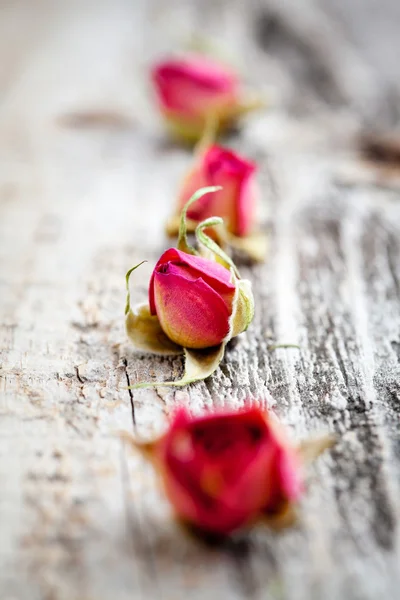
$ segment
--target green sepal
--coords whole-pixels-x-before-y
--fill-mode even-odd
[[[127,271],[125,278],[126,280],[126,288],[127,292],[125,310],[125,315],[127,315],[130,309],[130,296],[129,281],[131,273],[147,261],[145,260],[144,260]]]
[[[246,330],[254,317],[254,299],[251,287],[251,281],[244,279],[242,280],[237,278],[233,270],[231,270],[232,281],[235,285],[235,292],[232,305],[232,312],[229,321],[229,330],[227,335],[223,341],[227,344],[230,340]]]
[[[236,277],[239,279],[240,275],[236,266],[232,260],[222,249],[218,244],[205,233],[205,229],[218,226],[224,227],[224,220],[220,217],[212,217],[207,219],[206,219],[198,224],[195,231],[196,238],[200,244],[201,244],[206,248],[214,255],[213,258],[218,257],[224,266],[229,269],[232,269]]]
[[[187,236],[187,225],[186,221],[188,208],[203,196],[208,193],[219,191],[221,189],[221,186],[211,186],[207,187],[201,188],[195,192],[185,205],[182,210],[180,220],[179,234],[177,246],[178,249],[189,254],[196,255],[199,253],[188,243]]]

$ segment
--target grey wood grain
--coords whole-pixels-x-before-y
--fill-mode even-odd
[[[397,178],[383,179],[360,165],[351,149],[360,127],[396,127],[398,88],[394,63],[387,64],[388,48],[398,49],[395,2],[380,2],[376,27],[376,3],[296,2],[118,2],[43,3],[17,2],[0,16],[1,29],[8,33],[0,53],[8,52],[10,68],[1,70],[0,139],[0,300],[1,304],[0,489],[0,598],[6,600],[97,600],[209,598],[217,599],[360,600],[398,598],[399,577],[400,391],[400,205]],[[269,110],[249,118],[230,144],[259,161],[263,220],[271,232],[269,259],[263,266],[240,265],[242,273],[253,281],[257,310],[251,328],[229,347],[223,364],[209,380],[178,390],[159,388],[128,393],[127,384],[147,379],[163,380],[180,375],[182,358],[156,358],[135,353],[127,342],[123,326],[124,274],[136,261],[149,260],[132,278],[132,302],[145,301],[151,268],[168,243],[163,234],[163,221],[170,212],[178,182],[191,162],[190,152],[167,141],[151,107],[145,81],[148,65],[162,52],[184,46],[194,33],[208,37],[241,68],[248,83],[267,89],[273,102]],[[273,407],[298,440],[318,431],[336,431],[339,443],[310,469],[299,526],[278,535],[261,528],[236,536],[221,547],[208,547],[184,533],[174,521],[150,467],[122,446],[116,434],[122,428],[149,437],[163,430],[171,411],[182,402],[198,413],[205,408],[251,404]],[[270,349],[275,343],[299,344],[300,348]],[[23,43],[8,34],[17,22]]]

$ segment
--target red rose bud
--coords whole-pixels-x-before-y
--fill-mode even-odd
[[[221,186],[222,190],[204,196],[188,209],[187,217],[193,221],[198,222],[213,216],[223,217],[225,226],[230,234],[241,237],[249,235],[254,228],[256,202],[258,191],[255,179],[256,165],[233,151],[213,144],[199,158],[196,164],[185,180],[178,203],[180,211],[196,190],[206,186]]]
[[[278,423],[259,409],[255,408],[236,412],[215,414],[194,418],[182,409],[176,414],[166,434],[152,444],[144,445],[142,449],[148,451],[162,477],[167,494],[178,516],[186,522],[208,532],[227,534],[266,515],[276,515],[298,499],[302,490],[299,456],[286,440]]]
[[[210,117],[215,118],[220,127],[226,126],[245,108],[240,100],[238,78],[230,69],[203,56],[192,56],[163,62],[153,67],[152,76],[160,108],[167,121],[177,134],[190,140],[196,140],[201,136]]]
[[[215,346],[244,331],[253,317],[253,301],[251,291],[241,284],[236,292],[238,284],[233,281],[231,272],[219,263],[199,256],[188,254],[172,247],[163,254],[156,265],[151,278],[149,289],[149,302],[151,315],[157,315],[163,330],[172,341],[186,348],[201,349]],[[230,323],[234,305],[235,293],[238,292],[234,323]]]

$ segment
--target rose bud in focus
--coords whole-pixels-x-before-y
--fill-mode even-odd
[[[187,215],[189,219],[196,223],[215,215],[223,218],[227,231],[235,236],[242,237],[247,236],[254,231],[256,202],[258,194],[258,190],[255,178],[257,168],[256,164],[246,159],[233,151],[213,144],[199,158],[195,166],[185,179],[178,203],[179,212],[197,189],[204,186],[215,185],[221,186],[223,188],[214,194],[205,195],[189,209]]]
[[[214,193],[221,189],[217,186],[209,186],[196,191],[181,212],[177,247],[166,250],[158,261],[151,276],[149,288],[149,304],[131,307],[129,282],[131,274],[143,263],[136,264],[126,274],[127,295],[125,309],[125,323],[128,336],[138,350],[160,354],[184,354],[185,366],[183,375],[179,380],[159,382],[140,382],[130,386],[130,390],[155,385],[166,385],[181,386],[205,379],[214,373],[223,358],[227,343],[235,336],[246,330],[254,315],[254,301],[250,281],[241,278],[233,261],[224,251],[206,232],[214,227],[223,225],[223,218],[216,216],[205,220],[198,224],[195,232],[198,249],[190,245],[187,236],[187,222],[186,215],[189,208],[207,194]]]
[[[231,272],[219,263],[199,256],[192,255],[171,247],[161,256],[154,269],[149,286],[149,304],[151,314],[157,316],[163,330],[172,341],[186,348],[199,349],[213,347],[239,334],[247,328],[253,316],[253,299],[250,291],[240,286],[237,295],[236,316],[231,323],[237,284],[232,279]]]
[[[188,56],[180,59],[173,59],[157,64],[152,71],[152,77],[161,111],[173,133],[190,141],[195,141],[201,137],[210,118],[215,120],[217,129],[222,129],[230,126],[238,115],[255,107],[255,103],[245,102],[241,99],[238,78],[229,68],[203,56]]]
[[[295,449],[289,445],[278,422],[257,408],[197,417],[192,417],[183,409],[177,412],[167,432],[158,440],[149,444],[140,445],[131,440],[132,444],[148,455],[161,475],[167,495],[177,514],[183,521],[204,531],[225,535],[260,518],[280,515],[298,499],[302,491],[302,482],[300,470],[300,458]]]

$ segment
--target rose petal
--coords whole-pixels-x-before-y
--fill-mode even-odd
[[[177,274],[156,272],[154,279],[154,297],[156,312],[162,327],[168,337],[178,344],[188,348],[207,348],[220,344],[229,331],[229,325],[230,309],[219,294],[215,291],[201,278],[191,281]]]
[[[237,213],[236,230],[232,232],[241,238],[250,234],[254,226],[258,188],[255,181],[252,177],[252,173],[250,170],[241,180],[238,194],[237,207]]]
[[[179,262],[189,267],[210,286],[228,302],[234,298],[235,286],[231,281],[231,275],[229,271],[221,265],[211,260],[202,257],[190,255],[175,248],[169,248],[160,258],[156,265],[151,277],[149,288],[149,301],[151,313],[156,315],[156,310],[154,298],[154,278],[161,265],[170,262]]]
[[[198,57],[193,57],[181,60],[167,61],[158,65],[153,71],[153,78],[159,93],[162,106],[172,111],[189,117],[204,114],[213,105],[230,104],[234,101],[237,93],[238,83],[233,73],[212,61]]]
[[[180,515],[206,529],[221,533],[228,533],[253,519],[271,494],[270,489],[264,485],[266,475],[271,469],[271,462],[274,457],[275,447],[274,440],[270,439],[264,416],[258,409],[248,411],[204,416],[191,421],[181,412],[174,422],[161,447],[162,461],[166,469],[164,474],[168,495],[175,506],[179,507]],[[213,449],[208,442],[216,441],[217,445],[223,432],[231,434],[236,443],[231,449],[230,456],[219,453],[213,462]],[[205,431],[207,438],[204,442],[208,451],[200,446],[192,446],[197,432]],[[240,444],[242,433],[246,434],[247,443]],[[247,435],[254,436],[253,442]],[[232,452],[236,453],[233,461]]]

